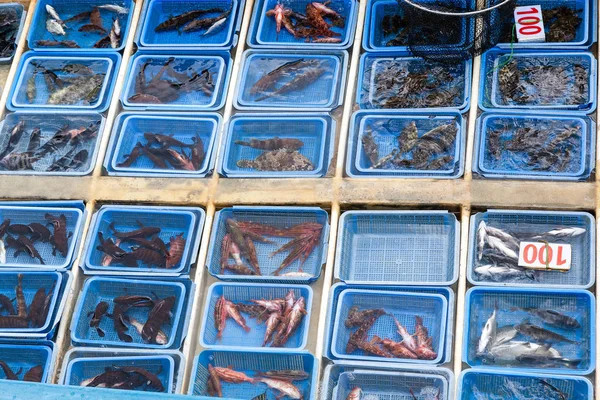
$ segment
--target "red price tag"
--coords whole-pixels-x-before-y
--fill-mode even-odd
[[[567,244],[558,244],[539,242],[520,242],[518,266],[533,269],[546,269],[568,271],[571,267],[571,246]]]
[[[545,42],[545,34],[542,13],[541,6],[537,5],[532,6],[525,6],[515,7],[514,16],[516,27],[517,38],[519,42]]]

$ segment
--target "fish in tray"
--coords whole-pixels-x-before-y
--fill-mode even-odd
[[[165,389],[160,379],[157,375],[160,371],[154,373],[144,368],[127,365],[125,366],[115,366],[107,367],[104,372],[81,382],[79,386],[92,387],[98,387],[115,389],[160,392],[165,392]]]
[[[20,18],[17,10],[12,7],[4,7],[0,9],[0,58],[11,57],[16,49],[16,36],[18,32],[20,23]]]
[[[50,287],[47,293],[45,287],[40,287],[36,292],[30,304],[27,305],[23,290],[23,274],[18,274],[18,283],[15,290],[15,299],[10,299],[7,295],[0,294],[0,329],[27,329],[31,327],[38,328],[43,327],[49,314],[51,301],[54,294],[54,286]],[[16,299],[16,310],[13,304]]]
[[[292,138],[283,138],[273,137],[275,138],[262,140],[258,139],[251,139],[248,141],[236,141],[235,144],[261,150],[265,150],[254,159],[241,159],[237,161],[237,166],[241,168],[251,168],[260,171],[311,171],[315,168],[312,162],[298,151],[304,144],[301,140]]]
[[[41,382],[42,380],[43,369],[42,365],[35,365],[26,371],[22,380],[28,382]],[[23,372],[23,367],[16,371],[14,371],[6,361],[0,360],[0,367],[4,374],[4,379],[11,380],[21,380],[17,377]]]
[[[176,30],[181,34],[188,34],[192,32],[204,31],[203,35],[211,35],[221,30],[226,26],[232,10],[226,10],[222,8],[214,7],[212,8],[200,9],[192,10],[170,17],[156,26],[153,30],[157,33]]]

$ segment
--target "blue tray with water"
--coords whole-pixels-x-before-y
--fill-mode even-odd
[[[230,77],[232,62],[229,52],[199,53],[198,51],[178,54],[150,53],[140,51],[132,57],[121,96],[121,101],[125,110],[153,110],[166,111],[170,110],[189,111],[205,111],[218,110],[224,106],[226,98],[225,94]],[[152,100],[144,99],[136,100],[133,96],[140,93],[140,77],[143,82],[141,87],[147,85],[152,88],[157,83],[151,83],[154,77],[159,81],[171,83],[166,88],[151,90],[154,94],[169,95],[161,99],[151,94]],[[204,90],[193,87],[193,77],[204,82],[206,73],[212,81],[212,85]],[[159,73],[170,59],[173,59],[171,73],[166,73],[160,77]],[[145,65],[144,71],[140,69]]]
[[[466,127],[462,115],[457,112],[437,112],[433,115],[417,114],[398,112],[388,112],[358,111],[353,114],[349,128],[350,135],[347,148],[346,173],[351,178],[384,176],[388,177],[453,179],[462,176],[464,169],[465,135]],[[418,166],[396,166],[389,162],[380,167],[374,168],[364,149],[362,141],[365,136],[371,133],[378,150],[380,160],[394,152],[398,152],[399,140],[399,133],[408,126],[411,122],[415,123],[420,137],[424,135],[431,130],[446,124],[453,124],[456,128],[456,136],[451,147],[442,153],[436,153],[427,165],[438,159],[447,158],[447,162],[436,169],[432,167],[425,168]],[[412,159],[411,151],[402,153],[406,159]]]
[[[475,285],[500,286],[515,286],[571,288],[588,288],[592,286],[595,280],[595,218],[586,212],[546,211],[489,210],[487,212],[474,214],[471,218],[467,276],[470,282]],[[519,240],[533,242],[544,239],[553,244],[568,244],[571,248],[571,268],[567,271],[532,271],[529,276],[501,279],[478,274],[475,270],[477,266],[490,264],[486,258],[478,260],[477,230],[482,221],[490,227],[500,229],[514,236]],[[583,234],[571,237],[554,237],[550,236],[536,239],[531,238],[549,231],[565,228],[575,228],[586,229]]]
[[[227,177],[295,178],[306,177],[321,177],[327,173],[332,156],[336,124],[335,120],[326,114],[304,114],[300,116],[293,114],[278,113],[276,114],[237,114],[231,118],[228,124],[226,137],[224,141],[222,163],[219,167],[219,173]],[[272,170],[264,171],[254,168],[237,166],[240,160],[254,160],[266,151],[235,143],[239,141],[248,142],[252,139],[263,140],[272,139],[276,137],[302,140],[304,145],[297,151],[312,163],[314,169],[307,171],[276,171]]]
[[[496,369],[510,369],[528,372],[537,372],[580,375],[587,375],[594,370],[596,362],[596,329],[595,298],[589,291],[574,289],[567,290],[530,288],[490,288],[478,287],[468,290],[466,296],[463,348],[462,360],[473,367],[485,366]],[[493,313],[496,306],[498,310],[496,318],[498,328],[516,325],[526,321],[566,337],[576,343],[553,343],[552,348],[560,354],[558,362],[538,363],[521,362],[517,360],[509,361],[486,355],[477,355],[478,342],[484,326]],[[570,329],[565,329],[547,324],[538,316],[523,310],[525,308],[548,310],[565,315],[576,320],[581,327]],[[581,360],[577,365],[568,366],[568,361],[560,362],[563,358],[567,360]],[[520,334],[513,341],[527,342],[528,338]]]
[[[297,283],[309,283],[318,279],[327,256],[327,246],[329,235],[328,213],[321,208],[313,207],[233,206],[216,212],[212,230],[206,265],[210,274],[224,281],[241,281],[262,283],[266,282]],[[282,229],[287,229],[295,225],[305,223],[320,223],[323,227],[320,240],[315,246],[309,257],[303,264],[298,259],[292,263],[277,276],[272,275],[286,257],[288,253],[280,253],[270,258],[270,253],[292,240],[288,237],[264,236],[275,243],[266,243],[254,242],[262,276],[250,275],[237,275],[228,270],[221,274],[221,245],[224,237],[227,233],[226,222],[229,218],[239,221],[245,221],[263,224]],[[300,277],[297,272],[304,272]]]
[[[240,26],[245,3],[243,0],[153,0],[144,3],[142,14],[143,18],[136,36],[136,42],[141,49],[213,49],[218,48],[229,49],[237,44],[237,36]],[[185,32],[182,26],[177,29],[154,31],[158,25],[172,18],[188,12],[199,10],[216,10],[212,12],[202,14],[198,19],[211,18],[216,18],[228,10],[231,10],[226,21],[221,27],[207,34],[207,29],[189,32]]]
[[[195,207],[132,206],[108,205],[102,207],[93,217],[85,246],[86,250],[83,267],[86,273],[106,273],[110,274],[146,276],[150,275],[175,276],[188,273],[192,265],[196,260],[205,214],[203,209]],[[129,232],[140,228],[139,223],[147,227],[157,227],[161,230],[157,235],[170,249],[170,239],[182,234],[185,241],[185,245],[180,262],[169,269],[146,264],[139,260],[137,269],[113,262],[106,266],[102,264],[105,254],[96,248],[101,244],[97,232],[102,232],[105,240],[111,238],[114,242],[117,238],[109,227],[113,221],[115,230],[122,232]],[[120,245],[123,250],[129,250],[126,240]],[[128,243],[133,246],[135,242]]]
[[[222,122],[222,117],[216,113],[208,113],[197,116],[180,113],[159,113],[145,114],[127,112],[119,114],[115,123],[108,148],[109,152],[103,163],[108,175],[121,176],[164,177],[205,177],[212,171],[213,159],[213,147]],[[192,147],[198,138],[203,144],[205,154],[204,159],[197,170],[185,170],[173,168],[171,164],[167,163],[167,168],[157,167],[147,156],[142,155],[129,166],[119,165],[127,159],[138,143],[145,145],[149,143],[144,137],[144,133],[157,133],[170,136]],[[190,158],[192,149],[181,149],[177,147],[171,148],[178,152],[183,152]],[[152,148],[160,148],[157,144]]]
[[[244,55],[241,75],[236,91],[235,102],[236,108],[244,110],[264,110],[264,109],[317,111],[330,110],[342,104],[345,84],[348,55],[346,51],[326,52],[296,52],[292,53],[281,51],[245,50]],[[291,65],[299,70],[292,70],[279,74],[274,72],[275,82],[258,86],[254,86],[266,76],[285,65],[287,69]],[[308,82],[297,82],[304,76],[313,76]],[[292,87],[289,91],[285,89],[278,95],[277,91],[287,87]]]
[[[42,377],[41,382],[45,382],[49,380],[53,364],[53,349],[48,346],[40,344],[39,345],[27,344],[16,342],[10,343],[0,343],[0,352],[2,359],[7,365],[17,376],[19,380],[23,380],[26,373],[36,366],[42,366]],[[5,372],[0,369],[0,379],[7,379]]]
[[[301,370],[307,372],[309,376],[308,380],[292,382],[299,389],[304,400],[316,400],[318,385],[318,363],[315,357],[307,352],[297,352],[286,350],[280,350],[275,352],[263,351],[250,351],[240,348],[235,350],[203,350],[195,359],[188,394],[195,396],[207,396],[208,363],[215,367],[231,367],[236,371],[240,372],[252,377],[258,372],[265,372],[273,370]],[[234,383],[222,382],[223,397],[239,399],[248,399],[266,393],[266,400],[276,400],[277,392],[269,389],[267,385],[260,383],[256,384],[248,383]]]
[[[339,238],[337,245],[335,267],[335,277],[347,283],[377,285],[451,285],[458,279],[459,251],[459,239],[460,224],[452,213],[445,211],[349,211],[342,214],[339,224]]]
[[[85,52],[79,52],[75,55],[60,55],[56,53],[49,53],[29,51],[21,57],[18,69],[19,73],[15,79],[10,90],[7,108],[12,111],[26,109],[38,111],[43,110],[72,110],[104,112],[108,108],[113,91],[116,72],[120,64],[121,56],[116,53],[96,54]],[[47,74],[39,71],[53,71],[63,84],[63,88],[56,87],[48,88],[44,78]],[[87,77],[98,76],[97,83],[101,86],[88,87],[80,83]],[[72,95],[77,87],[87,90],[79,96]],[[64,83],[71,79],[76,79],[71,85]],[[82,72],[70,72],[73,67]],[[75,84],[75,90],[68,89]],[[27,91],[28,87],[36,89]],[[90,71],[95,75],[88,75]]]
[[[10,54],[4,57],[0,57],[0,64],[9,64],[12,60],[18,44],[21,35],[23,30],[27,12],[24,9],[23,5],[18,3],[5,3],[0,5],[0,13],[8,12],[12,13],[14,11],[16,18],[18,22],[18,26],[16,30],[14,30],[14,44]]]
[[[264,347],[263,343],[266,329],[266,322],[260,322],[246,314],[241,312],[250,331],[246,332],[232,319],[228,318],[222,338],[217,337],[218,332],[215,326],[214,312],[217,301],[222,295],[227,300],[234,303],[252,304],[251,300],[284,298],[289,291],[293,289],[296,299],[304,297],[306,304],[305,308],[307,312],[296,331],[291,335],[283,347],[292,350],[300,350],[306,347],[308,337],[312,303],[313,291],[309,286],[303,285],[271,284],[259,283],[215,283],[208,290],[204,311],[200,339],[201,345],[206,348],[222,348],[239,347],[263,350],[277,350],[277,347]]]
[[[123,50],[128,36],[135,5],[134,0],[112,0],[108,2],[104,0],[43,0],[36,3],[36,5],[27,39],[28,47],[33,50],[64,52],[78,52],[82,50],[98,52],[115,52]],[[105,32],[98,31],[88,32],[78,30],[90,23],[90,17],[71,20],[68,19],[85,12],[90,12],[96,7],[105,5],[114,5],[124,8],[126,12],[121,13],[99,7],[103,27]],[[54,8],[66,26],[64,35],[56,35],[49,32],[46,27],[46,20],[52,17],[46,11],[47,4]],[[116,18],[119,22],[121,32],[119,45],[113,49],[110,44],[107,48],[97,48],[93,46],[109,34]],[[37,41],[74,41],[78,48],[70,48],[66,46],[49,46]]]
[[[512,55],[506,51],[492,50],[483,57],[480,80],[479,107],[485,111],[502,109],[514,112],[546,111],[550,112],[558,110],[575,111],[588,114],[595,110],[597,102],[597,90],[596,85],[597,61],[591,53],[584,52],[536,51],[517,52]],[[500,83],[500,78],[510,83],[512,88]]]

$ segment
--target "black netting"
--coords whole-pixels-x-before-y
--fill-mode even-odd
[[[423,0],[398,0],[403,10],[408,26],[408,34],[407,43],[411,53],[416,56],[443,62],[453,62],[470,59],[493,47],[504,38],[506,25],[512,26],[513,13],[517,0],[475,0],[448,0],[432,2]]]

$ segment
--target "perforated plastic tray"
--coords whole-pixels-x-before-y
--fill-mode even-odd
[[[471,220],[469,241],[467,278],[473,285],[502,286],[518,286],[539,287],[550,286],[560,288],[588,288],[592,286],[595,280],[595,219],[591,214],[584,212],[542,211],[490,210],[486,212],[474,214]],[[532,241],[544,240],[554,244],[569,244],[571,248],[571,268],[567,271],[531,271],[533,279],[515,277],[507,279],[496,279],[478,274],[475,270],[477,266],[488,264],[486,259],[478,260],[477,230],[482,221],[491,227],[500,229],[515,236],[517,240]],[[530,238],[553,230],[565,228],[585,228],[585,233],[572,237],[555,237],[549,236],[534,240]]]
[[[51,375],[51,371],[53,364],[53,349],[48,346],[40,344],[39,345],[27,344],[20,342],[15,342],[11,343],[0,343],[0,357],[17,376],[19,380],[23,380],[24,376],[30,369],[39,365],[42,367],[42,377],[41,382],[46,382]],[[0,369],[0,379],[7,379],[5,372]]]
[[[347,283],[378,285],[451,285],[458,279],[459,248],[459,223],[454,215],[446,211],[349,211],[342,214],[339,224],[339,239],[337,243],[335,266],[335,277]]]
[[[586,375],[594,371],[596,360],[596,331],[595,298],[589,291],[573,289],[567,290],[527,288],[486,288],[480,287],[468,290],[466,294],[463,348],[462,360],[473,367],[485,366],[503,369],[507,368],[527,372],[537,372],[582,375]],[[555,343],[551,346],[560,353],[561,357],[570,360],[581,360],[577,366],[570,368],[561,363],[546,365],[521,364],[517,361],[500,363],[489,357],[485,358],[477,356],[476,352],[483,327],[491,316],[496,306],[498,308],[496,319],[498,328],[519,324],[527,320],[531,323],[567,337],[577,343]],[[547,324],[539,317],[523,310],[523,308],[550,310],[574,318],[581,326],[576,329],[562,329]],[[526,337],[519,335],[513,340],[520,341],[527,341]]]
[[[0,5],[0,11],[3,11],[3,9],[11,9],[15,11],[17,15],[18,27],[15,35],[14,44],[14,49],[9,56],[0,58],[0,64],[7,64],[11,62],[14,56],[15,51],[22,33],[27,13],[24,9],[23,5],[19,3],[5,3]]]

